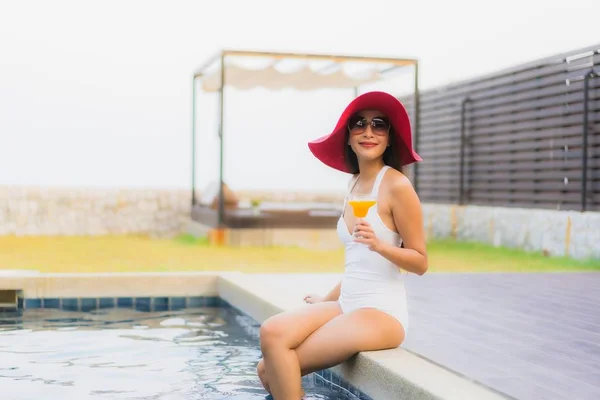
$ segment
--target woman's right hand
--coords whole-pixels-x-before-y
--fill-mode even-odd
[[[325,301],[325,297],[314,294],[308,294],[310,295],[306,295],[303,300],[307,303],[310,304],[318,303],[321,302]]]

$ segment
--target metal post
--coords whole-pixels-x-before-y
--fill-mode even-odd
[[[196,87],[195,83],[196,81],[196,77],[194,74],[192,81],[192,164],[192,171],[191,175],[192,185],[191,202],[192,208],[196,203],[196,187],[195,185],[196,181],[195,177],[196,167],[196,143],[195,122],[196,100]]]
[[[413,147],[418,154],[419,148],[420,122],[420,104],[419,85],[418,81],[419,75],[418,61],[415,61],[414,68],[414,142]],[[418,193],[418,163],[414,163],[414,172],[413,185],[416,192]]]
[[[589,125],[589,120],[588,116],[589,110],[589,80],[596,76],[594,70],[592,70],[586,74],[584,78],[584,93],[583,106],[584,106],[583,115],[582,150],[582,164],[581,203],[581,210],[582,212],[586,211],[587,205],[587,180],[588,176],[587,172],[588,166],[588,147]]]
[[[219,92],[220,113],[219,130],[220,145],[219,168],[219,193],[218,216],[218,225],[220,229],[224,222],[224,193],[223,170],[224,138],[224,105],[225,71],[225,54],[221,53],[221,84]]]
[[[472,101],[466,96],[461,103],[461,125],[460,148],[460,159],[459,182],[459,205],[463,205],[465,203],[464,194],[464,174],[465,154],[466,142],[467,138],[466,133],[466,105]]]

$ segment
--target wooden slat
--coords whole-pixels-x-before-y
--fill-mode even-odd
[[[440,171],[440,169],[447,170],[456,170],[458,174],[458,158],[439,159],[435,158],[430,158],[428,162],[420,165],[418,170],[419,174],[424,173],[436,173]]]
[[[442,143],[450,143],[458,145],[460,137],[460,133],[458,129],[454,130],[450,130],[440,133],[435,134],[435,133],[426,132],[422,132],[422,133],[419,139],[419,145],[425,145],[425,143],[438,143],[442,146]]]
[[[501,199],[506,201],[535,202],[537,201],[542,202],[556,203],[565,202],[576,204],[580,201],[580,193],[566,193],[554,192],[543,193],[548,199],[540,199],[540,193],[532,190],[530,191],[526,191],[508,192],[504,190],[499,190],[497,191],[486,191],[485,193],[475,192],[470,194],[469,198],[474,200],[497,199]]]
[[[471,182],[468,186],[467,190],[479,192],[479,193],[491,191],[511,191],[534,192],[579,192],[581,187],[579,182],[570,182],[566,184],[560,181],[528,182],[511,182],[507,181],[501,182],[481,182]]]
[[[487,135],[469,135],[468,141],[469,146],[476,147],[487,144],[514,142],[537,140],[548,140],[571,137],[581,138],[583,129],[581,125],[573,125],[575,126],[563,127],[552,127],[541,130],[524,130],[520,132],[516,132],[503,135],[485,136]]]
[[[501,163],[475,164],[470,165],[470,173],[473,174],[487,173],[497,171],[524,170],[531,170],[554,169],[560,170],[563,169],[577,169],[581,168],[581,160],[577,159],[572,160],[547,160],[536,162],[529,161],[523,162]]]
[[[581,153],[581,142],[582,144],[581,132],[575,136],[561,137],[552,137],[541,139],[525,139],[513,142],[501,141],[494,143],[478,143],[474,145],[469,141],[469,152],[478,153],[488,153],[511,152],[517,151],[521,152],[532,151],[546,152],[551,151],[558,151],[565,152],[565,148],[568,149],[567,153]],[[595,149],[600,147],[600,135],[595,135],[594,139],[596,143],[590,143],[589,149]],[[436,148],[430,154],[438,154]],[[439,149],[441,156],[444,148]]]
[[[429,117],[422,116],[421,121],[421,129],[426,130],[430,128],[435,128],[441,125],[448,126],[460,126],[461,119],[460,112],[460,108],[450,113],[433,118]]]
[[[448,180],[441,179],[443,180],[433,181],[420,181],[419,186],[420,184],[420,187],[425,188],[429,188],[433,189],[438,188],[441,190],[458,190],[458,180],[454,181]],[[422,182],[424,186],[421,186],[421,184]]]
[[[485,148],[486,145],[513,143],[517,145],[522,142],[531,142],[540,141],[540,144],[547,142],[549,147],[553,140],[562,146],[566,145],[580,143],[583,129],[581,125],[573,125],[565,127],[551,127],[538,130],[526,130],[494,135],[474,135],[470,132],[467,139],[467,145],[472,148],[476,149]],[[458,153],[458,148],[460,144],[460,132],[456,131],[436,135],[424,134],[420,139],[421,151],[431,148],[437,149],[452,148],[456,148]],[[592,124],[592,131],[589,135],[589,142],[591,146],[600,141],[600,125],[596,122],[597,129]]]
[[[479,135],[490,135],[511,134],[518,131],[523,131],[537,129],[551,128],[573,126],[573,125],[582,126],[583,120],[583,115],[579,114],[565,116],[549,117],[540,120],[519,122],[515,123],[481,127],[474,128],[469,130],[469,136],[471,137]],[[590,125],[600,123],[600,113],[592,114],[588,116]]]
[[[554,151],[513,152],[515,153],[507,152],[490,153],[480,152],[475,152],[469,156],[468,162],[472,164],[479,163],[516,163],[530,161],[547,162],[554,161],[563,162],[577,160],[578,162],[581,158],[581,152],[577,152],[580,154],[566,153],[563,151],[556,150]],[[592,158],[589,154],[588,152],[588,158]]]
[[[550,177],[535,178],[530,180],[519,178],[517,174],[520,171],[508,170],[501,170],[495,173],[480,172],[467,175],[466,180],[466,185],[481,183],[503,183],[507,182],[520,183],[529,183],[532,185],[536,183],[542,183],[555,182],[564,184],[565,178],[567,179],[569,185],[577,183],[578,188],[581,181],[581,172],[577,170],[566,170],[559,172],[557,171],[556,176]],[[594,178],[594,180],[589,180],[588,183],[593,186],[597,186],[599,180]]]
[[[568,106],[562,105],[534,110],[500,114],[478,118],[473,118],[468,126],[468,129],[474,129],[491,125],[506,124],[513,124],[518,122],[522,122],[556,117],[560,116],[581,115],[581,120],[577,121],[582,122],[584,107],[583,103],[579,103],[575,104],[571,104]],[[600,109],[600,105],[591,108],[589,112],[593,113],[595,111]]]
[[[457,202],[459,200],[458,191],[454,194],[447,192],[442,192],[438,190],[434,189],[428,188],[423,189],[419,188],[419,195],[421,200],[425,202],[453,203]]]
[[[435,146],[437,147],[430,146],[422,147],[419,153],[422,157],[459,157],[459,153],[460,151],[459,147],[454,144],[453,146],[441,147]]]
[[[556,170],[534,171],[524,171],[518,170],[513,172],[507,171],[500,171],[484,174],[472,174],[472,176],[468,176],[467,180],[472,182],[483,181],[521,181],[530,182],[554,180],[562,181],[566,178],[571,182],[580,181],[581,176],[581,172],[578,168],[571,170]],[[600,176],[590,178],[600,182]],[[426,181],[426,177],[422,177],[420,181]]]
[[[515,208],[532,208],[560,210],[569,210],[580,211],[580,202],[558,202],[550,200],[523,201],[517,200],[508,201],[504,199],[494,198],[489,198],[487,199],[469,199],[469,204],[489,206],[497,206]],[[587,207],[589,211],[594,211],[594,208]],[[599,208],[595,208],[597,211]]]

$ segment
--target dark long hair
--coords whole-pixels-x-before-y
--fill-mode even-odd
[[[389,131],[389,136],[388,141],[390,145],[386,149],[383,154],[383,163],[403,173],[405,172],[402,166],[402,161],[400,157],[399,145],[396,141],[396,137],[394,133],[393,125]],[[359,171],[359,163],[356,154],[348,143],[350,133],[348,129],[346,129],[345,146],[345,150],[344,154],[345,162],[352,174],[357,174]]]

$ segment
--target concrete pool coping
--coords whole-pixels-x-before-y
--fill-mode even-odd
[[[19,290],[24,298],[108,297],[199,296],[217,296],[260,323],[275,314],[302,304],[301,300],[284,285],[280,286],[273,285],[273,280],[266,280],[259,275],[236,272],[220,273],[216,272],[150,273],[121,273],[79,274],[33,273],[29,271],[4,271],[0,276],[0,290]],[[331,370],[366,394],[375,399],[401,398],[406,399],[430,399],[459,400],[472,399],[485,400],[506,399],[507,397],[489,388],[405,349],[401,347],[397,349],[362,353]]]

